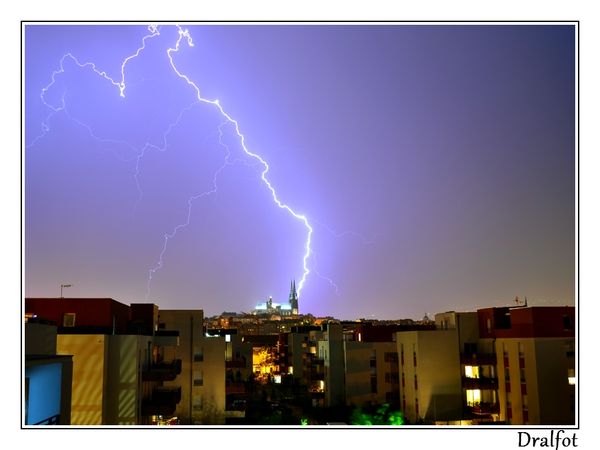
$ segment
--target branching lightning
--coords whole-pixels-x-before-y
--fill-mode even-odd
[[[162,146],[146,143],[140,150],[127,142],[104,139],[95,134],[92,127],[76,119],[68,113],[64,93],[58,107],[46,101],[46,94],[55,84],[58,76],[65,72],[65,61],[70,60],[82,69],[89,69],[118,89],[120,97],[126,98],[126,67],[129,62],[139,56],[146,47],[146,41],[160,35],[160,27],[151,24],[148,28],[149,33],[142,38],[142,45],[132,54],[123,60],[120,70],[121,80],[115,80],[91,62],[82,63],[71,53],[64,54],[60,61],[59,68],[52,73],[50,84],[43,88],[40,96],[43,104],[50,109],[50,113],[42,123],[42,133],[34,139],[26,148],[32,147],[50,131],[49,122],[54,115],[63,112],[72,120],[87,129],[91,137],[99,142],[121,144],[128,146],[136,151],[136,160],[134,176],[139,195],[133,210],[144,195],[139,182],[140,163],[150,147],[160,151],[166,150],[168,136],[179,123],[185,113],[199,103],[209,104],[217,108],[224,120],[218,127],[219,143],[226,151],[224,162],[214,173],[211,189],[189,197],[186,221],[174,227],[170,233],[166,233],[157,263],[148,272],[146,299],[149,296],[153,275],[163,267],[169,241],[175,237],[179,231],[189,225],[194,201],[217,192],[217,180],[222,171],[229,165],[233,163],[229,149],[223,141],[223,128],[228,125],[233,126],[244,153],[263,167],[260,176],[262,181],[269,191],[275,204],[303,223],[307,233],[304,249],[303,262],[303,273],[298,285],[297,292],[299,297],[311,271],[308,262],[312,252],[311,243],[313,229],[307,217],[294,211],[290,206],[280,200],[275,189],[267,177],[270,168],[267,162],[258,154],[250,151],[245,144],[245,137],[241,132],[238,122],[226,112],[217,99],[213,100],[202,97],[199,87],[185,74],[178,69],[173,58],[174,54],[179,52],[181,43],[184,39],[189,47],[195,46],[188,30],[177,24],[178,38],[174,46],[167,49],[168,62],[176,75],[194,89],[197,99],[182,111],[174,122],[170,124],[162,137]]]

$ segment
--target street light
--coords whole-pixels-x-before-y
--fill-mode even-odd
[[[63,295],[63,288],[69,288],[73,286],[70,284],[61,284],[61,296],[59,297],[64,298]]]

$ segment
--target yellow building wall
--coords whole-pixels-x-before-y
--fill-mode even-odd
[[[515,425],[565,425],[574,424],[574,412],[570,411],[569,396],[574,393],[574,388],[568,385],[568,369],[574,366],[574,358],[571,362],[565,354],[573,345],[573,338],[502,338],[496,340],[496,345],[498,373],[498,395],[500,407],[500,420],[509,422]],[[521,372],[519,364],[519,344],[525,361],[524,370],[524,377],[526,388],[526,394],[522,394],[521,387]],[[506,389],[507,381],[504,360],[505,352],[508,357],[508,371],[510,383],[510,393]],[[507,411],[510,403],[512,414],[512,418],[508,418]],[[528,411],[528,417],[526,421],[523,413],[524,409]]]
[[[408,331],[396,333],[396,342],[399,358],[401,409],[403,397],[406,406],[403,412],[408,419],[413,423],[421,419],[428,421],[452,421],[461,419],[463,405],[458,334],[456,330],[429,330],[425,331]],[[413,357],[413,350],[417,357],[417,366],[415,367]],[[402,348],[404,352],[404,365],[401,360]],[[402,387],[402,373],[404,373],[405,385]],[[415,374],[417,378],[417,387],[415,390]],[[415,409],[418,402],[418,415]]]
[[[101,425],[103,421],[103,392],[106,381],[105,372],[105,364],[106,344],[104,335],[68,335],[58,334],[57,339],[57,354],[73,355],[73,376],[71,410],[71,425]]]
[[[385,380],[386,373],[390,373],[390,363],[385,361],[385,352],[396,353],[396,344],[392,342],[378,342],[374,343],[356,342],[349,341],[344,343],[345,361],[345,384],[346,404],[363,405],[370,402],[382,404],[387,402],[386,394],[392,391],[392,386],[391,382]],[[374,351],[376,362],[376,367],[375,374],[377,378],[377,393],[371,392],[371,371],[370,362]],[[400,402],[398,392],[396,401]]]

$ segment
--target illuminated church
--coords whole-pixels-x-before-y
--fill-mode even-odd
[[[281,304],[273,302],[272,298],[271,296],[267,302],[257,304],[253,312],[256,315],[270,315],[274,314],[282,316],[298,315],[298,296],[294,279],[291,283],[288,303]]]

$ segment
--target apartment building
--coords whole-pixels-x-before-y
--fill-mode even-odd
[[[518,308],[486,308],[478,311],[480,341],[491,343],[494,347],[497,358],[499,415],[501,420],[509,424],[522,425],[566,425],[575,424],[575,393],[576,385],[575,362],[575,307],[520,307]]]
[[[164,358],[170,360],[181,360],[181,371],[174,380],[165,382],[166,387],[181,388],[181,400],[177,405],[175,414],[181,424],[201,425],[225,423],[226,389],[226,345],[225,338],[220,336],[206,336],[204,331],[202,310],[160,310],[158,317],[158,328],[175,329],[179,331],[179,345],[165,349]]]
[[[388,404],[394,408],[398,408],[400,403],[399,382],[399,361],[395,342],[368,342],[344,341],[345,401],[347,405]]]
[[[400,382],[400,401],[401,409],[410,423],[419,423],[424,421],[429,423],[461,421],[463,410],[461,367],[458,348],[459,342],[457,329],[447,329],[445,330],[432,330],[404,331],[396,333],[396,344],[399,360]]]

